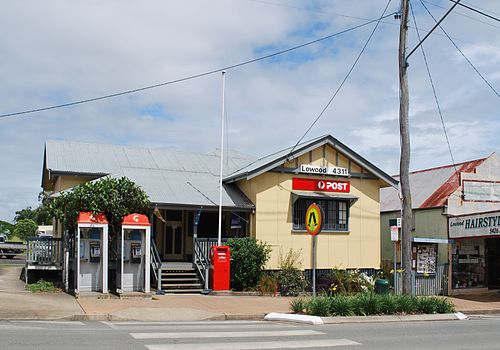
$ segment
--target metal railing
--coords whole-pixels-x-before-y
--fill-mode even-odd
[[[160,255],[159,254],[154,240],[152,238],[151,240],[151,269],[152,271],[157,284],[157,289],[161,291],[161,268],[162,264]]]
[[[33,265],[55,265],[60,266],[62,263],[62,243],[60,238],[46,237],[32,237],[27,239],[26,263]]]
[[[217,238],[193,238],[194,245],[193,264],[199,277],[202,284],[207,290],[208,284],[208,274],[210,266],[210,251],[211,247],[216,246],[218,242]],[[221,242],[225,243],[228,239],[222,239]]]

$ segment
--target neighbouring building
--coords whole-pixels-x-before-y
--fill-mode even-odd
[[[455,294],[480,291],[500,287],[500,157],[494,153],[487,157],[462,163],[417,171],[410,173],[410,183],[413,209],[412,236],[413,267],[417,286],[421,294],[450,293]],[[390,236],[390,227],[400,216],[401,207],[398,189],[384,187],[381,191],[381,242],[383,263],[393,266],[394,246]],[[400,263],[400,247],[397,241],[397,262]]]
[[[380,188],[397,187],[397,181],[329,134],[260,158],[230,151],[224,161],[222,238],[250,236],[269,244],[273,250],[267,267],[273,269],[278,267],[280,256],[292,249],[301,251],[303,269],[311,269],[311,237],[305,230],[305,213],[309,203],[316,202],[324,210],[324,227],[318,238],[317,268],[329,270],[333,267],[378,269],[380,265]],[[219,152],[203,154],[163,148],[146,148],[63,141],[47,141],[45,146],[42,181],[43,190],[58,192],[88,181],[96,180],[104,176],[127,177],[143,188],[160,215],[152,217],[152,240],[162,262],[197,264],[198,250],[217,241],[219,193]]]

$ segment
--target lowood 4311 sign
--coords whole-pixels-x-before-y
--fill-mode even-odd
[[[308,208],[306,212],[306,229],[309,234],[314,235],[318,234],[321,230],[322,226],[322,215],[321,210],[316,203],[312,203]]]
[[[328,192],[333,192],[350,193],[350,182],[346,181],[327,180],[319,179],[312,179],[292,178],[292,189],[295,190],[321,191]]]

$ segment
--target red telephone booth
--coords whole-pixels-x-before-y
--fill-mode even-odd
[[[210,277],[211,287],[212,290],[230,290],[230,250],[229,246],[213,246],[210,251],[211,261]]]

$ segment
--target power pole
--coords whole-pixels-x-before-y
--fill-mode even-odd
[[[403,294],[412,294],[412,281],[411,277],[412,265],[412,243],[411,234],[412,212],[411,195],[409,179],[410,147],[409,120],[409,97],[407,73],[407,66],[408,68],[406,53],[409,6],[409,0],[401,0],[401,16],[399,46],[399,70],[400,96],[399,123],[400,121],[400,144],[401,148],[400,163],[400,184],[402,212],[402,217],[401,240],[402,245],[401,252],[401,258],[403,273]]]

